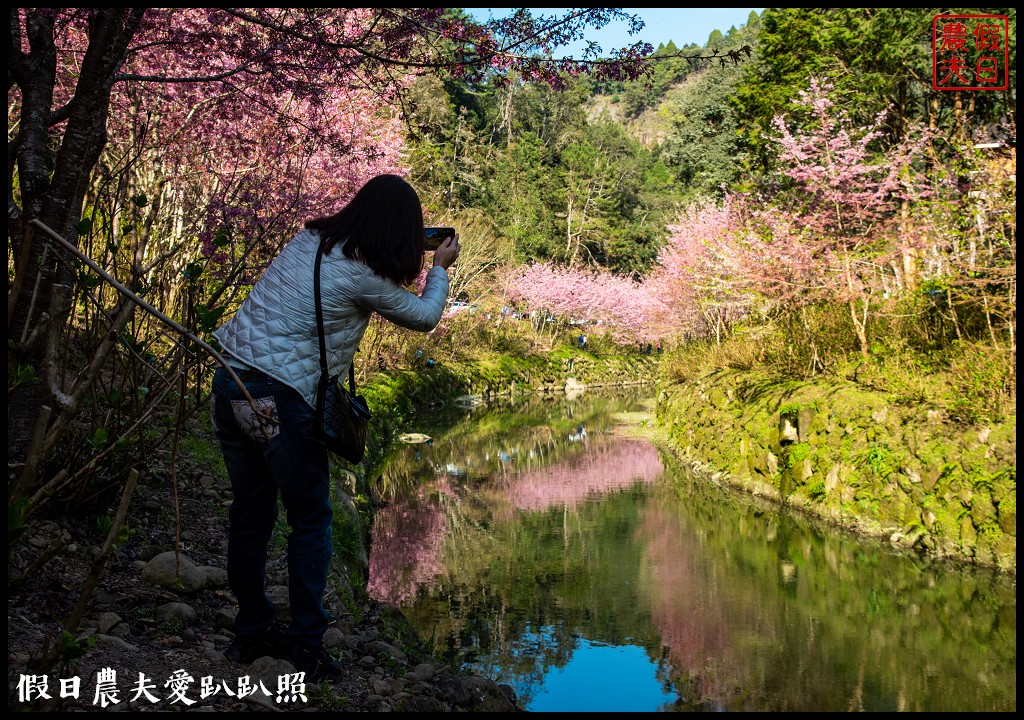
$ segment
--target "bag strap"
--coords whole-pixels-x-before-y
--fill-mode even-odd
[[[314,294],[319,346],[321,375],[329,378],[329,371],[327,362],[325,336],[323,324],[323,317],[320,288],[320,272],[322,257],[324,252],[325,242],[321,240],[315,259],[314,272]],[[350,363],[349,374],[349,385],[351,394],[356,395],[354,372],[354,361]]]

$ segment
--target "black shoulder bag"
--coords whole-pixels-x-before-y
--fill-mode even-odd
[[[332,452],[352,463],[359,463],[364,456],[367,431],[371,414],[364,398],[356,394],[353,362],[349,369],[349,389],[344,388],[338,381],[338,376],[330,376],[327,360],[320,287],[320,269],[324,246],[322,242],[317,252],[314,269],[314,291],[316,315],[318,330],[321,373],[317,390],[314,423],[318,439]]]

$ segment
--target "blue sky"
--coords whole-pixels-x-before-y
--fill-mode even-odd
[[[645,27],[636,35],[628,35],[626,23],[614,22],[599,30],[590,30],[588,39],[598,41],[605,53],[615,48],[621,48],[642,40],[649,42],[656,48],[662,43],[673,41],[679,48],[691,42],[703,46],[712,31],[716,29],[726,33],[731,26],[740,27],[746,23],[752,10],[756,10],[760,15],[764,8],[622,8],[626,13],[638,15],[645,21]],[[514,9],[506,8],[465,8],[467,12],[483,20],[487,19],[489,11],[495,18],[507,16]],[[534,15],[556,15],[564,12],[566,8],[529,8]],[[563,55],[581,51],[584,46],[580,44],[556,51],[556,55]]]

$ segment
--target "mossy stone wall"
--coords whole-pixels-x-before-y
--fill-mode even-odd
[[[941,557],[949,557],[1016,572],[1015,419],[1002,424],[979,426],[948,421],[939,410],[925,406],[904,407],[891,404],[885,395],[845,382],[772,382],[754,372],[719,370],[690,383],[665,387],[658,396],[657,417],[681,454],[732,483],[756,494],[779,497],[838,524],[888,538],[894,543]]]

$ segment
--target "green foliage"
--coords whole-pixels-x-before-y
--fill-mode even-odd
[[[419,186],[436,188],[443,194],[425,197],[425,207],[455,214],[468,207],[479,208],[492,219],[495,231],[511,241],[515,261],[551,260],[572,265],[598,265],[639,278],[647,274],[655,261],[676,200],[671,173],[655,158],[655,153],[607,117],[587,120],[587,83],[573,80],[564,92],[530,84],[475,93],[468,99],[472,109],[463,111],[458,103],[465,91],[458,83],[423,80],[416,88],[422,132],[412,143],[412,176]]]
[[[37,379],[34,368],[30,365],[21,362],[8,365],[8,378],[9,392],[19,387],[22,387],[33,382]]]
[[[744,67],[744,77],[735,99],[737,115],[742,120],[740,130],[753,167],[767,169],[772,163],[768,139],[772,118],[785,110],[813,75],[832,77],[858,123],[867,124],[881,109],[889,109],[888,126],[893,138],[899,139],[913,120],[934,121],[949,135],[962,131],[965,120],[979,128],[1001,120],[1008,111],[998,93],[978,93],[969,117],[954,109],[957,93],[935,93],[932,89],[931,46],[930,24],[936,8],[767,8],[761,16],[757,59]],[[1015,8],[992,11],[1009,17],[1011,39],[1015,37]],[[1015,42],[1010,51],[1010,86],[1015,87]]]
[[[159,630],[168,635],[179,635],[187,626],[185,618],[179,615],[171,618],[163,622],[159,625]]]
[[[335,514],[332,524],[332,543],[335,554],[342,563],[364,584],[367,579],[364,574],[367,562],[366,545],[367,529],[364,525],[361,516],[355,513],[348,512]]]
[[[201,277],[205,269],[205,264],[197,261],[186,264],[182,271],[182,275],[191,283],[196,283]]]
[[[76,278],[77,285],[86,290],[91,290],[100,286],[103,280],[98,276],[89,268],[82,268],[78,270]]]
[[[59,637],[57,649],[60,657],[63,663],[69,663],[82,657],[89,651],[95,643],[97,639],[95,635],[91,635],[81,640],[76,639],[71,633],[66,630],[62,630]]]
[[[796,443],[788,447],[787,467],[791,469],[795,468],[797,464],[810,457],[812,453],[812,449],[809,443]]]
[[[720,344],[708,339],[695,340],[672,349],[668,352],[662,367],[667,379],[672,382],[683,382],[697,378],[714,371],[727,368],[742,370],[750,370],[756,367],[764,367],[765,337],[759,332],[751,334],[742,331]]]
[[[203,415],[201,424],[197,423],[191,426],[189,432],[182,434],[178,441],[179,445],[179,452],[188,459],[187,464],[205,473],[209,473],[218,477],[227,478],[227,473],[219,443],[214,436],[208,415]]]
[[[99,427],[94,430],[87,440],[88,443],[94,452],[101,450],[108,444],[109,438],[107,430],[105,428]]]
[[[336,687],[327,678],[317,685],[307,684],[307,694],[309,698],[310,706],[315,707],[324,712],[342,712],[352,708],[352,700],[347,694],[339,693]]]
[[[126,350],[129,355],[139,358],[147,362],[152,362],[157,358],[151,347],[155,343],[155,338],[151,337],[147,339],[141,340],[137,338],[127,328],[121,335],[119,339],[121,346]]]
[[[207,333],[213,332],[219,325],[222,317],[227,309],[226,306],[211,308],[202,305],[198,305],[193,308],[197,319],[197,326],[200,331]]]
[[[672,119],[672,126],[659,150],[659,157],[672,171],[685,190],[684,200],[708,197],[718,197],[739,178],[741,171],[738,159],[740,149],[737,122],[730,100],[735,94],[741,75],[741,67],[732,66],[725,68],[712,68],[693,76],[687,84],[667,97],[664,110]]]
[[[723,368],[759,369],[769,378],[803,379],[822,374],[838,381],[852,382],[887,394],[891,402],[900,405],[927,405],[942,409],[949,418],[968,423],[997,422],[1015,413],[1016,376],[1013,350],[1009,348],[994,349],[982,339],[975,341],[957,340],[936,332],[929,319],[918,312],[908,312],[918,300],[911,298],[891,305],[891,312],[881,313],[875,327],[875,341],[870,359],[865,363],[850,341],[850,318],[848,308],[837,305],[810,306],[804,314],[792,313],[734,328],[734,334],[719,345],[707,340],[696,340],[669,351],[662,366],[669,382],[686,382]],[[811,358],[816,349],[821,366],[813,373]]]
[[[25,512],[28,502],[28,498],[21,498],[13,503],[9,503],[8,510],[8,540],[9,546],[28,529],[25,523]]]
[[[880,479],[885,480],[898,469],[899,456],[894,453],[887,446],[878,444],[872,444],[868,449],[865,455],[865,461],[871,469],[874,475]]]
[[[952,346],[949,359],[952,384],[946,397],[950,415],[955,419],[973,424],[990,421],[1003,416],[1014,401],[1015,387],[1015,369],[1011,354],[993,352],[987,347],[971,343],[957,342]]]
[[[824,500],[827,495],[823,478],[817,478],[808,485],[806,491],[809,497],[814,500],[820,502]]]

